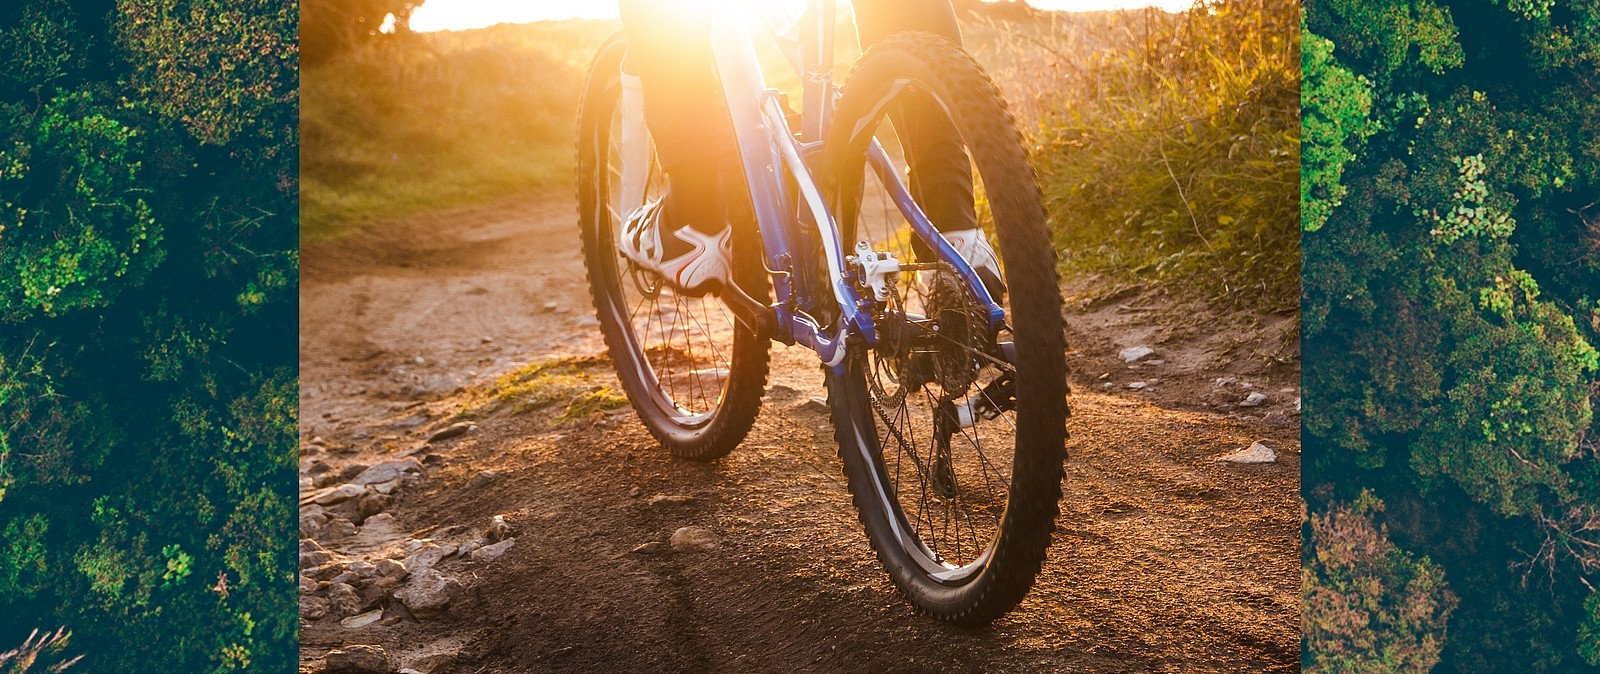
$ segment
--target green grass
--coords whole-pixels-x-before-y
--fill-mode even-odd
[[[496,26],[484,30],[397,35],[302,71],[302,174],[301,205],[303,238],[313,241],[339,236],[364,223],[415,213],[494,201],[571,183],[574,123],[584,73],[597,46],[617,28],[613,21],[568,21]]]
[[[559,405],[563,405],[563,412],[557,417],[558,421],[582,418],[594,412],[617,408],[629,404],[626,398],[613,392],[612,388],[597,381],[588,371],[593,368],[605,366],[605,360],[592,358],[573,358],[538,361],[501,376],[489,390],[489,398],[496,404],[507,404],[516,413]]]

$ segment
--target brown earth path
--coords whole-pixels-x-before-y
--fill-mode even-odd
[[[302,283],[302,475],[321,486],[398,454],[418,457],[422,474],[398,489],[359,533],[302,523],[335,561],[308,572],[327,576],[353,560],[401,557],[420,541],[448,546],[481,536],[495,514],[505,514],[517,542],[496,561],[448,557],[434,568],[460,583],[446,611],[419,619],[371,579],[354,579],[362,612],[384,610],[376,623],[347,628],[338,609],[302,623],[302,671],[321,671],[328,650],[362,643],[383,646],[395,666],[427,671],[450,660],[456,672],[827,672],[1298,671],[1299,654],[1299,443],[1291,396],[1298,397],[1298,366],[1240,352],[1242,342],[1165,324],[1144,306],[1161,306],[1159,296],[1073,303],[1075,394],[1059,530],[1038,584],[1018,609],[985,629],[960,629],[919,616],[899,597],[874,559],[849,502],[826,414],[806,401],[823,393],[812,355],[775,344],[772,385],[780,385],[741,449],[710,465],[674,460],[653,441],[627,408],[577,421],[557,421],[558,408],[490,415],[462,437],[424,444],[499,374],[534,360],[604,353],[590,310],[570,198],[548,195],[526,201],[436,214],[370,228],[336,243],[305,246]],[[1163,385],[1132,392],[1121,382],[1147,374],[1122,366],[1115,350],[1146,338],[1175,355]],[[629,552],[688,524],[708,527],[723,539],[712,552]],[[1214,459],[1260,439],[1279,448],[1278,463],[1234,466]],[[1262,408],[1237,408],[1243,390],[1209,383],[1233,371],[1275,394]],[[303,606],[320,602],[329,585],[303,583]],[[686,503],[649,503],[658,494],[691,497]],[[612,380],[603,364],[594,376]]]

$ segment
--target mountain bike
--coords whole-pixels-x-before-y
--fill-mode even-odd
[[[1066,432],[1065,348],[1055,260],[1039,192],[1017,129],[998,91],[975,61],[949,40],[912,31],[882,38],[862,55],[841,87],[833,83],[834,2],[811,0],[801,16],[731,10],[718,15],[712,31],[713,51],[739,150],[748,216],[733,232],[734,282],[715,294],[687,297],[618,253],[620,225],[664,186],[640,108],[623,102],[619,72],[628,46],[619,34],[601,46],[589,72],[579,116],[578,178],[581,236],[593,302],[612,361],[639,419],[674,456],[709,461],[729,453],[749,432],[765,394],[770,339],[813,349],[824,371],[831,420],[853,501],[877,557],[911,605],[939,619],[971,624],[988,622],[1021,602],[1039,573],[1058,514]],[[931,222],[907,186],[908,162],[887,110],[912,103],[941,111],[958,131],[972,167],[974,205],[985,233],[997,246],[1007,292],[997,299]],[[802,83],[802,109],[792,111],[784,94],[766,85],[753,40],[762,31],[774,38]]]

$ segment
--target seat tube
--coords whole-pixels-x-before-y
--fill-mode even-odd
[[[766,88],[760,69],[759,61],[740,12],[723,10],[716,13],[711,34],[714,59],[734,130],[745,180],[763,243],[768,268],[792,273],[791,251],[796,249],[792,240],[792,208],[785,197],[780,178],[782,163],[773,142],[773,133],[787,133],[786,129],[768,130],[761,107],[762,96]],[[772,279],[780,313],[779,330],[787,333],[789,327],[784,307],[792,292],[791,275],[775,274]]]
[[[809,0],[801,28],[803,107],[802,141],[808,143],[823,140],[831,110],[831,92],[837,0]]]

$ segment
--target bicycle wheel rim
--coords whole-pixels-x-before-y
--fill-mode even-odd
[[[970,381],[925,382],[914,391],[896,391],[904,382],[904,353],[909,347],[884,346],[893,331],[880,328],[879,346],[859,354],[849,370],[859,399],[846,402],[857,407],[857,417],[873,418],[872,429],[852,423],[853,445],[871,469],[873,494],[901,551],[927,578],[947,586],[969,583],[989,563],[999,542],[1010,498],[1017,439],[1015,409],[948,434],[948,451],[936,451],[942,401],[969,405],[978,392],[1003,374],[998,368],[980,361]],[[840,219],[846,246],[863,240],[905,262],[916,258],[912,232],[874,171],[866,167],[866,145],[862,143],[847,155],[863,169],[846,172],[838,187]],[[896,175],[904,175],[905,161],[896,137],[879,132],[894,102],[910,95],[931,97],[918,103],[943,111],[948,122],[948,106],[927,86],[911,77],[897,80],[871,109],[874,123],[858,130],[863,138],[880,137],[896,165]],[[899,315],[925,318],[941,309],[911,275],[901,274],[891,303],[899,303]],[[976,219],[992,239],[997,229],[984,205],[981,171],[973,164]],[[955,277],[938,271],[948,292]],[[978,308],[968,292],[963,312]],[[958,302],[945,301],[943,311]]]

